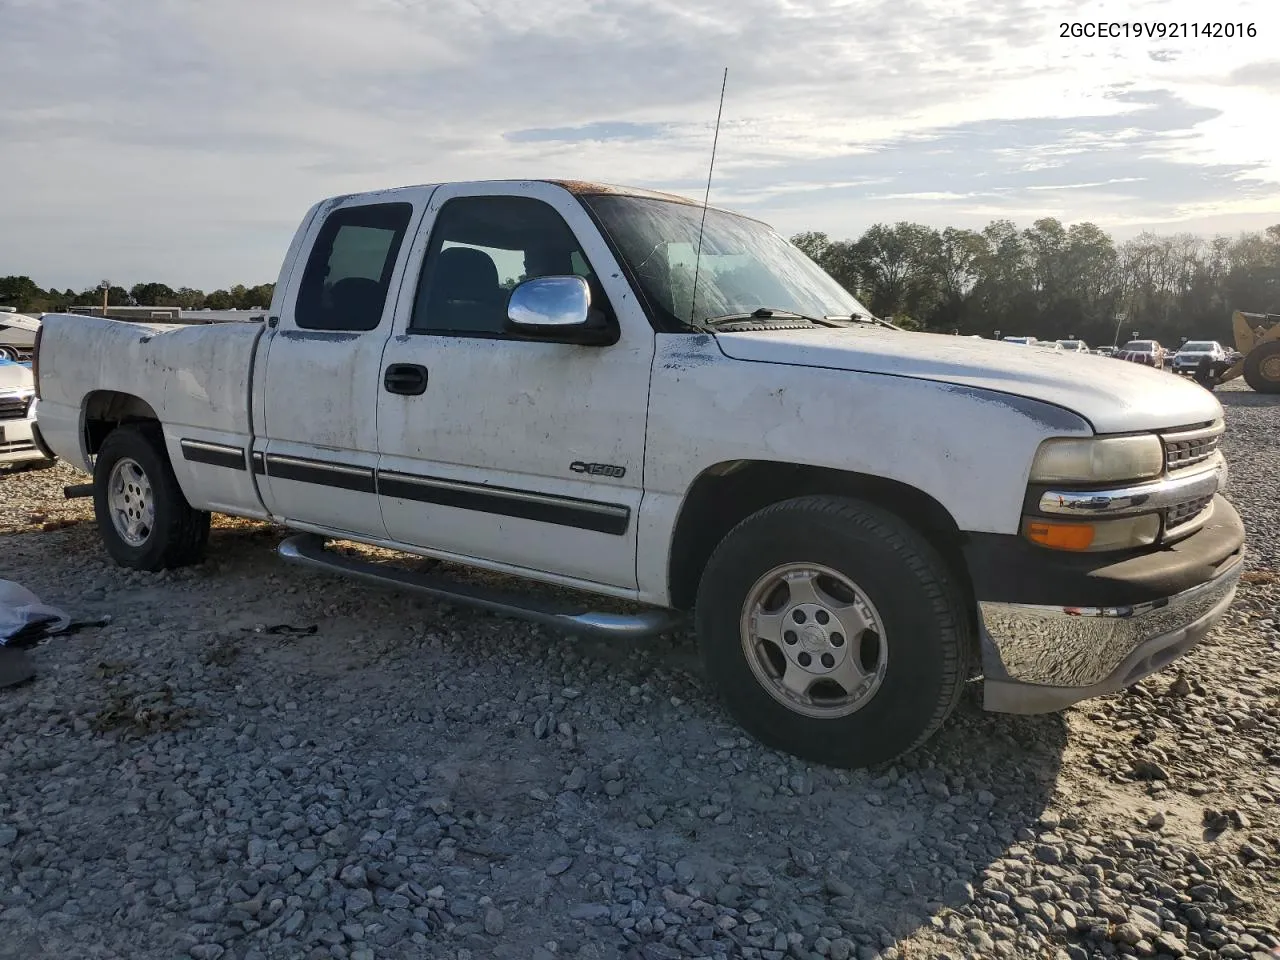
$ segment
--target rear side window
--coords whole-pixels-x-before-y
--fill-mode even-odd
[[[302,329],[345,331],[374,330],[380,322],[396,260],[413,211],[410,203],[387,203],[343,208],[330,214],[321,229],[310,254],[300,286],[295,311],[295,323]]]

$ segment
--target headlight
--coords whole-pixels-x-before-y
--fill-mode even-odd
[[[1030,479],[1031,483],[1094,483],[1148,479],[1158,476],[1164,468],[1164,452],[1160,439],[1153,434],[1139,436],[1100,438],[1064,438],[1047,440],[1040,445],[1032,465]]]

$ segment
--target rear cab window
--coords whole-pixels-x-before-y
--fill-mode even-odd
[[[381,320],[397,258],[413,213],[413,204],[400,202],[346,207],[330,213],[314,241],[299,287],[295,309],[295,323],[299,329],[338,331],[368,331],[377,328]]]

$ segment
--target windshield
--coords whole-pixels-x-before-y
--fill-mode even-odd
[[[1212,342],[1189,342],[1182,345],[1181,352],[1194,353],[1203,353],[1212,352],[1216,345]]]
[[[637,281],[651,307],[669,323],[700,326],[709,319],[748,313],[762,307],[813,317],[871,316],[870,312],[802,252],[762,222],[708,208],[699,259],[696,252],[703,208],[696,205],[623,195],[592,195],[581,197],[599,219]],[[696,259],[698,261],[696,303],[692,303]]]

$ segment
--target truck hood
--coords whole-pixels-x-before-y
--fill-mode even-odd
[[[1222,416],[1222,407],[1210,392],[1175,375],[1117,359],[951,335],[902,332],[868,325],[855,327],[716,333],[716,343],[727,357],[748,361],[825,368],[928,380],[1001,392],[1042,401],[1070,410],[1089,421],[1098,433],[1161,429],[1214,421]]]

